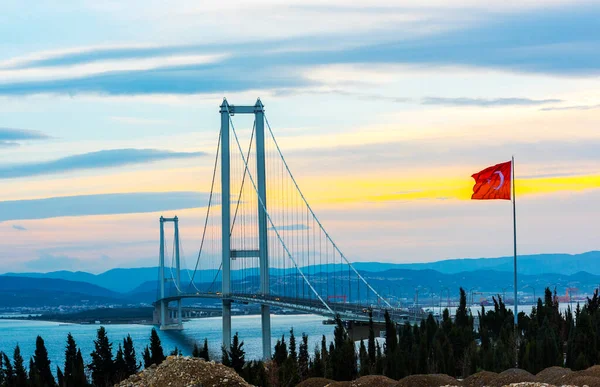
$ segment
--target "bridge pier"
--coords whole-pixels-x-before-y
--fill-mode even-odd
[[[271,334],[270,311],[270,306],[262,304],[261,307],[261,313],[262,335],[263,360],[268,361],[271,357]]]
[[[222,315],[223,347],[230,350],[231,344],[232,335],[231,328],[231,305],[232,301],[229,299],[223,299]]]

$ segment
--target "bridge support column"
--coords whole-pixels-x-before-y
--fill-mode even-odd
[[[160,220],[160,229],[159,268],[159,275],[160,299],[161,297],[160,306],[160,329],[165,325],[166,319],[167,305],[165,305],[164,296],[165,298],[165,267],[164,256],[165,252],[164,241],[164,219],[161,215]]]
[[[225,99],[220,108],[221,118],[221,142],[220,146],[221,152],[221,199],[222,229],[221,233],[222,245],[222,288],[223,302],[222,317],[223,339],[223,345],[226,350],[230,349],[231,343],[231,300],[227,299],[231,292],[230,278],[231,266],[231,236],[230,232],[231,224],[231,214],[230,205],[231,201],[230,184],[230,131],[229,116],[230,112],[228,103]]]
[[[267,207],[265,157],[265,139],[264,116],[264,107],[261,101],[258,99],[254,107],[256,136],[257,181],[257,187],[259,199],[258,204],[259,255],[260,279],[260,291],[262,295],[266,296],[270,295],[269,261],[268,246],[267,212]],[[263,348],[263,359],[267,360],[271,358],[271,333],[270,310],[269,305],[261,305],[262,340]]]
[[[231,344],[232,335],[231,324],[231,300],[227,299],[223,299],[222,319],[223,335],[223,347],[230,350]]]
[[[271,334],[270,311],[270,307],[267,305],[261,305],[261,312],[262,334],[263,360],[268,361],[271,357]]]
[[[181,291],[181,286],[180,263],[180,248],[179,235],[178,218],[176,215],[173,219],[174,225],[174,238],[175,246],[176,276],[175,280],[177,285],[177,290],[179,294]],[[182,300],[178,298],[177,303],[177,322],[179,326],[182,326]]]

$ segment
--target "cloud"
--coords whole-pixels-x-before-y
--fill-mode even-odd
[[[356,35],[352,32],[339,33],[331,40],[326,33],[302,38],[290,38],[264,42],[259,53],[242,44],[103,48],[69,51],[52,55],[40,55],[31,60],[17,59],[5,61],[4,67],[30,80],[24,80],[12,75],[0,85],[0,95],[23,95],[45,93],[59,93],[63,94],[92,93],[116,95],[218,93],[314,86],[321,83],[306,78],[306,73],[316,66],[342,64],[411,64],[421,66],[459,66],[491,68],[514,72],[539,73],[565,75],[597,75],[600,71],[600,25],[597,21],[600,7],[593,4],[585,4],[577,7],[567,6],[502,13],[478,13],[460,28],[458,23],[451,28],[433,28],[426,34],[405,35],[406,25],[386,24],[384,30],[376,29],[369,39],[360,39],[354,44],[346,43]],[[484,106],[503,104],[537,104],[517,100],[511,101],[483,101]],[[66,74],[69,79],[36,79],[37,74]],[[110,61],[112,72],[100,71],[102,61]],[[70,69],[78,66],[77,78],[73,78]],[[192,58],[204,56],[210,59],[200,61]],[[211,57],[225,51],[226,56]],[[171,62],[169,58],[181,58]],[[315,43],[320,40],[330,43]]]
[[[0,201],[0,221],[18,220],[41,219],[68,216],[104,215],[135,213],[144,213],[200,207],[205,206],[208,200],[208,193],[188,192],[183,192],[141,193],[126,193],[85,195],[26,200]]]
[[[596,104],[598,105],[578,105],[574,106],[558,107],[550,107],[542,108],[539,110],[544,111],[552,111],[573,110],[589,110],[596,109],[600,108],[600,104]]]
[[[0,127],[0,147],[7,147],[18,146],[20,141],[47,139],[50,137],[38,131],[21,129],[7,128]]]
[[[467,106],[489,107],[506,106],[532,106],[553,103],[559,103],[563,100],[555,99],[548,99],[538,100],[526,98],[496,98],[492,99],[476,98],[463,98],[465,97],[457,98],[435,97],[427,97],[422,100],[422,104],[427,105]]]
[[[375,101],[382,101],[398,103],[414,102],[411,98],[388,96],[381,94],[375,94],[356,92],[346,90],[336,89],[325,90],[319,89],[278,89],[273,92],[273,96],[285,96],[308,95],[334,95],[354,97],[359,99]]]
[[[31,163],[0,165],[0,179],[16,178],[30,176],[70,172],[72,171],[96,169],[151,162],[162,160],[177,159],[196,157],[206,154],[202,152],[176,152],[152,149],[116,149],[114,150],[105,150],[77,155],[69,156],[55,160],[41,162]]]
[[[28,231],[26,230],[28,229],[23,226],[16,224],[12,225],[12,228],[16,230],[23,231]]]

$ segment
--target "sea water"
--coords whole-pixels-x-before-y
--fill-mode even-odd
[[[71,333],[81,351],[86,365],[91,359],[90,354],[94,349],[94,342],[99,325],[89,324],[67,324],[52,322],[13,319],[15,320],[0,320],[0,350],[6,353],[11,360],[15,346],[19,344],[23,356],[27,365],[35,350],[36,337],[40,335],[44,339],[54,373],[57,365],[63,368],[67,334]],[[206,337],[208,341],[211,358],[220,361],[221,355],[222,331],[222,321],[220,317],[196,319],[185,322],[183,331],[158,331],[166,356],[176,347],[185,355],[191,355],[195,342],[201,347]],[[313,352],[316,345],[320,345],[322,335],[326,336],[328,343],[333,340],[334,325],[323,325],[324,317],[313,315],[273,315],[271,319],[272,329],[272,347],[283,334],[289,344],[289,330],[293,327],[297,345],[300,345],[302,333],[307,333],[309,341],[309,353]],[[261,320],[259,315],[232,317],[232,333],[239,332],[239,338],[243,341],[247,360],[262,358]],[[128,334],[132,337],[138,361],[142,361],[142,353],[149,341],[152,325],[122,324],[105,325],[109,339],[113,344],[113,355],[115,355],[119,344]]]

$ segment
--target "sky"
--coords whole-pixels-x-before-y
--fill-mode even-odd
[[[271,0],[212,2],[190,1],[25,1],[0,1],[0,244],[0,272],[78,270],[98,273],[114,267],[156,266],[158,259],[158,217],[178,215],[190,262],[199,248],[220,124],[219,106],[225,96],[231,104],[252,105],[260,97],[278,142],[303,193],[338,246],[351,261],[422,262],[451,258],[508,256],[512,254],[512,207],[508,201],[469,201],[474,173],[515,156],[519,254],[574,253],[600,249],[598,230],[600,207],[600,5],[591,1],[396,1],[375,0],[360,4],[351,1]],[[240,129],[249,130],[248,122],[240,119]]]

